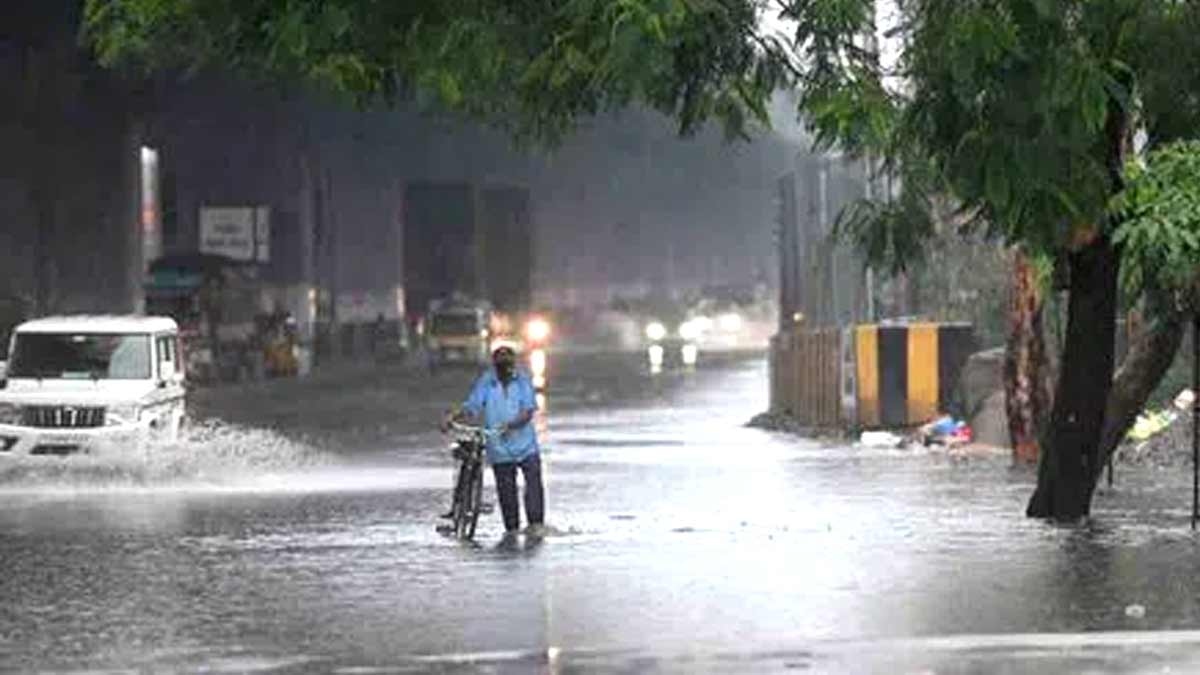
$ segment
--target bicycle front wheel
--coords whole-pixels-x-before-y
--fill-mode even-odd
[[[469,462],[464,464],[456,498],[457,508],[455,512],[455,532],[458,537],[465,540],[473,537],[479,514],[479,500],[480,492],[477,486],[481,484],[482,474],[481,467],[478,462]]]
[[[482,493],[484,465],[477,462],[474,466],[468,489],[470,498],[469,520],[467,526],[466,539],[472,539],[475,534],[482,506]]]

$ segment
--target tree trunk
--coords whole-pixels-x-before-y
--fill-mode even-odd
[[[1118,255],[1108,236],[1098,235],[1069,255],[1070,279],[1067,331],[1046,446],[1039,467],[1037,487],[1027,507],[1027,516],[1068,521],[1074,521],[1089,515],[1092,490],[1101,468],[1100,443],[1109,393],[1112,383],[1119,261]]]
[[[1186,331],[1187,319],[1184,312],[1173,303],[1171,298],[1147,294],[1147,320],[1137,332],[1114,380],[1108,401],[1100,443],[1100,464],[1095,467],[1094,482],[1098,480],[1104,465],[1120,443],[1144,407],[1146,402],[1173,363]]]
[[[1013,283],[1004,371],[1004,380],[1007,422],[1015,461],[1031,463],[1036,462],[1039,456],[1039,441],[1051,404],[1050,366],[1047,357],[1043,328],[1043,300],[1034,269],[1026,253],[1018,248],[1014,256]]]

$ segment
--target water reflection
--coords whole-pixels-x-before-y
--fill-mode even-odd
[[[1065,528],[1030,521],[1021,515],[1035,476],[1003,459],[954,460],[938,454],[832,446],[741,427],[764,403],[762,363],[699,370],[694,376],[649,378],[639,355],[582,372],[564,366],[551,393],[539,395],[538,431],[545,434],[550,537],[521,539],[516,550],[499,549],[499,515],[484,516],[476,547],[436,535],[433,515],[445,509],[449,466],[425,467],[397,452],[388,466],[310,465],[285,452],[258,470],[252,461],[236,465],[244,476],[218,490],[0,491],[0,591],[8,611],[0,614],[0,671],[110,667],[152,671],[274,667],[302,670],[590,670],[697,672],[807,667],[859,673],[864,659],[885,673],[898,656],[916,672],[968,661],[990,671],[1001,657],[1034,659],[1067,652],[1125,659],[1113,644],[1158,655],[1172,647],[1162,633],[1145,633],[1143,646],[1122,643],[1124,633],[1096,637],[1086,631],[1165,631],[1196,625],[1200,582],[1192,573],[1199,546],[1187,530],[1187,477],[1134,468],[1123,470],[1119,489],[1100,493],[1093,525]],[[1049,672],[1072,669],[1057,661],[1018,670]],[[420,457],[424,438],[404,450]]]

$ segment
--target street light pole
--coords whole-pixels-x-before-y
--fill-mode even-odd
[[[1197,527],[1197,522],[1200,517],[1200,395],[1195,394],[1200,391],[1200,311],[1193,313],[1193,388],[1193,411],[1193,436],[1192,440],[1193,448],[1193,494],[1192,517],[1191,524],[1194,532]]]

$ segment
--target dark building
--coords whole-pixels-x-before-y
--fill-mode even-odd
[[[136,308],[141,274],[142,220],[139,205],[140,112],[145,102],[145,91],[99,68],[78,43],[81,3],[71,0],[13,0],[0,5],[0,102],[0,148],[4,149],[0,172],[0,301],[17,315],[61,311],[127,311]]]
[[[423,315],[432,300],[459,293],[490,300],[499,310],[518,311],[528,308],[532,301],[532,272],[534,265],[534,242],[529,190],[525,188],[498,186],[481,187],[465,183],[442,183],[414,182],[406,187],[404,201],[404,283],[408,314]]]

